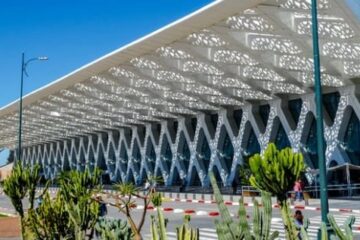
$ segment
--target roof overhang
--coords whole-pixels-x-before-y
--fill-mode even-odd
[[[215,2],[177,21],[115,51],[91,63],[24,97],[23,102],[24,122],[23,141],[26,146],[108,128],[147,124],[181,116],[217,110],[229,107],[240,107],[248,101],[266,101],[282,97],[310,93],[313,85],[313,74],[311,34],[311,21],[309,0],[224,0]],[[319,0],[319,26],[322,74],[322,85],[329,87],[340,87],[353,84],[351,78],[360,76],[360,27],[357,19],[343,0]],[[14,148],[17,141],[18,100],[0,109],[0,147],[4,146]]]

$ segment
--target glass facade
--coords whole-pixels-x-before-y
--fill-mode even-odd
[[[339,92],[332,92],[334,93],[324,94],[323,97],[323,104],[332,122],[334,122],[340,99],[340,95]]]
[[[187,141],[183,132],[181,132],[180,136],[180,140],[178,151],[178,160],[183,167],[185,172],[188,171],[190,162],[190,150]]]
[[[197,148],[197,158],[199,162],[204,168],[204,170],[209,168],[210,159],[211,155],[211,150],[209,146],[209,144],[205,136],[204,131],[202,128],[200,131],[199,140],[199,144]]]
[[[233,115],[235,122],[236,125],[239,130],[242,118],[243,113],[242,109],[238,109],[233,111]]]
[[[316,121],[315,117],[312,117],[310,130],[309,131],[305,145],[305,152],[308,157],[307,158],[307,164],[311,166],[312,168],[317,169],[318,169],[319,165],[318,162],[318,158],[317,139],[317,134]],[[325,140],[325,150],[327,145]]]
[[[283,127],[283,126],[278,118],[277,117],[277,121],[279,121],[279,125],[275,139],[274,143],[275,143],[278,148],[281,149],[288,147],[292,146],[291,145],[287,135]]]
[[[299,118],[301,113],[302,103],[303,103],[302,99],[293,99],[295,100],[290,100],[288,103],[288,108],[291,115],[296,125],[298,124]]]
[[[172,153],[171,148],[166,136],[164,136],[162,143],[162,149],[160,157],[162,164],[166,172],[169,172],[170,170],[172,158]]]
[[[267,105],[262,105],[259,107],[259,111],[260,117],[265,127],[266,127],[270,112],[270,105],[266,104]]]
[[[151,174],[152,173],[153,175],[156,159],[156,155],[154,147],[152,142],[149,138],[147,142],[146,157],[146,163],[148,168]]]
[[[173,176],[172,185],[177,186],[181,186],[182,184],[182,179],[180,177],[179,172],[176,166],[173,171]]]
[[[219,157],[225,165],[226,169],[229,171],[231,168],[234,155],[234,149],[230,138],[226,130],[225,126],[222,126],[221,133],[225,135],[222,143],[219,147],[218,152],[219,150]]]
[[[217,167],[215,166],[213,166],[212,170],[214,174],[216,180],[219,186],[221,186],[221,182],[222,182],[220,173]]]
[[[198,172],[195,166],[192,168],[191,175],[192,173],[190,185],[193,186],[201,186],[201,181],[199,177]]]
[[[244,157],[248,157],[253,155],[256,153],[260,153],[261,147],[260,149],[260,145],[253,129],[250,123],[249,122],[246,124],[248,128],[249,127],[250,127],[250,131],[246,146],[245,150],[244,154],[243,152]]]
[[[360,126],[359,119],[354,111],[352,109],[351,114],[344,138],[345,148],[345,150],[350,160],[350,164],[360,165]]]
[[[210,117],[211,122],[214,129],[216,129],[217,124],[218,120],[218,114],[211,114]]]
[[[120,169],[121,173],[124,173],[125,174],[127,170],[127,165],[129,158],[128,160],[128,155],[126,150],[125,143],[123,142],[121,143],[120,154],[120,162],[119,166],[120,164]]]
[[[140,170],[140,165],[142,157],[141,154],[139,146],[136,140],[134,143],[133,152],[132,150],[132,155],[133,165],[136,172],[139,172]]]
[[[112,144],[110,144],[108,155],[108,157],[107,166],[110,171],[110,172],[114,172],[116,168],[116,157],[115,150]]]
[[[232,165],[235,153],[240,152],[239,160],[246,163],[251,155],[261,152],[261,148],[266,146],[266,141],[274,142],[280,149],[290,146],[289,136],[279,115],[267,115],[268,106],[264,105],[261,118],[259,112],[255,113],[249,109],[221,111],[216,114],[202,116],[198,118],[191,117],[174,121],[161,125],[148,125],[145,131],[126,129],[119,131],[119,136],[113,131],[109,131],[107,138],[103,133],[89,135],[87,139],[83,136],[70,141],[66,140],[61,144],[55,146],[51,143],[31,148],[32,152],[27,149],[26,153],[30,153],[26,162],[36,163],[30,157],[40,159],[46,176],[56,173],[58,164],[64,169],[69,168],[82,171],[86,166],[93,170],[97,166],[108,172],[112,182],[130,179],[132,182],[135,175],[137,183],[142,183],[147,176],[153,175],[162,176],[167,185],[180,183],[180,177],[185,176],[188,185],[208,184],[207,177],[211,161],[213,161],[210,170],[214,171],[217,180],[228,186],[231,182],[237,171]],[[329,149],[327,149],[326,156],[328,160],[334,161],[341,165],[344,161],[360,166],[360,143],[359,139],[360,129],[359,119],[351,106],[346,108],[338,108],[344,113],[337,113],[342,117],[340,129],[338,133],[331,135],[334,128],[325,128],[328,143],[330,142],[329,137],[336,136],[336,143],[339,148],[343,149],[346,155],[329,155]],[[300,149],[303,153],[308,166],[312,168],[318,168],[318,163],[316,121],[309,104],[297,99],[288,104],[293,116],[298,122],[295,133],[301,141]],[[256,134],[263,126],[257,124],[267,118],[272,118],[268,121],[267,132]],[[149,135],[144,144],[139,143],[139,134],[145,133]],[[153,140],[163,126],[162,136],[158,136],[158,143]],[[194,135],[193,141],[187,137],[191,131]],[[228,173],[226,180],[219,177],[224,173]],[[274,113],[278,113],[283,110],[280,106]],[[207,135],[213,130],[214,137]],[[221,127],[213,129],[216,123]],[[246,122],[245,126],[241,126],[242,121]],[[339,161],[338,157],[346,157]],[[131,132],[136,133],[130,138]],[[173,141],[168,137],[172,134]],[[113,142],[118,142],[117,147]],[[263,144],[260,145],[260,138]],[[239,132],[240,136],[236,136]],[[36,155],[39,151],[40,155]]]

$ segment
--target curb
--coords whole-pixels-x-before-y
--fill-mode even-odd
[[[197,211],[193,209],[175,209],[170,207],[166,207],[161,209],[166,213],[171,213],[169,212],[182,214],[186,215],[190,215],[205,216],[216,217],[220,215],[221,214],[217,211],[210,211],[210,212],[202,210]],[[152,206],[148,206],[147,209],[150,211],[154,211],[157,209]],[[139,210],[145,209],[144,208],[144,206],[140,205],[139,205],[135,208]],[[234,216],[234,214],[231,214],[231,216]]]
[[[211,204],[216,204],[216,201],[212,200],[196,199],[189,199],[171,198],[167,198],[171,201],[176,202],[174,201],[181,202],[190,203]],[[360,210],[358,209],[342,208],[329,208],[329,212],[351,213],[356,213],[360,214]],[[300,205],[291,205],[290,207],[291,209],[304,210],[317,211],[321,211],[321,207],[315,207]],[[238,206],[240,202],[230,201],[224,201],[224,204],[228,206]],[[58,190],[55,188],[49,188],[50,193],[55,194]],[[244,205],[246,207],[250,207],[254,206],[254,204],[245,202]],[[273,203],[272,208],[280,208],[279,204],[274,204]],[[110,190],[105,190],[103,191],[107,193],[110,194],[114,193]],[[138,206],[134,205],[133,208],[139,209],[144,206]],[[152,206],[148,206],[147,210],[152,210],[155,208]],[[0,210],[8,210],[8,209],[0,207]],[[35,191],[40,192],[41,190],[42,189],[38,189]],[[172,210],[168,209],[164,211],[170,211]],[[4,194],[1,191],[0,194]],[[136,199],[136,196],[132,198]],[[11,216],[15,216],[12,213]],[[261,204],[258,205],[261,207]]]
[[[15,212],[15,214],[13,213],[8,213],[10,212],[8,211],[13,212],[13,210],[8,208],[0,207],[0,213],[3,215],[5,215],[9,217],[13,217],[17,216]]]
[[[216,204],[216,201],[210,200],[185,199],[173,198],[169,198],[171,201],[176,202],[174,201],[189,203],[212,204]],[[293,209],[300,210],[321,211],[321,207],[315,207],[300,205],[291,205],[290,208]],[[329,211],[332,212],[353,213],[360,213],[360,210],[356,209],[340,208],[329,208]],[[228,206],[238,206],[240,202],[228,201],[224,201],[224,204]],[[252,203],[244,203],[245,208],[246,207],[252,207],[255,205]],[[274,204],[273,203],[272,208],[280,208],[279,204]],[[263,205],[259,204],[260,208],[261,207]]]
[[[0,212],[1,215],[4,215],[8,217],[15,217],[18,215],[4,212]]]

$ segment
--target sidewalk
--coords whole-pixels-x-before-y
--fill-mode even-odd
[[[171,199],[175,201],[187,202],[192,203],[203,203],[208,204],[215,203],[214,201],[215,199],[213,194],[208,194],[186,193],[175,193],[163,192],[164,196]],[[335,212],[355,212],[360,213],[360,200],[336,199],[329,199],[329,210]],[[321,204],[319,199],[308,199],[308,202],[303,201],[297,202],[297,201],[292,204],[293,208],[301,209],[314,210],[320,211]],[[240,195],[223,195],[224,200],[226,205],[238,205],[241,197]],[[245,196],[244,201],[245,205],[249,206],[253,206],[253,199],[257,199],[261,203],[261,197],[249,197]],[[277,199],[273,196],[272,201],[273,207],[277,207]]]

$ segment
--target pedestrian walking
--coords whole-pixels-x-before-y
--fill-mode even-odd
[[[294,217],[294,221],[296,228],[298,232],[298,239],[301,240],[302,240],[301,233],[301,228],[303,227],[304,221],[304,217],[301,211],[300,210],[296,210]]]
[[[303,183],[300,178],[299,180],[296,181],[294,185],[295,199],[297,201],[302,201],[303,199]]]
[[[294,217],[294,220],[296,227],[300,228],[304,225],[303,224],[304,217],[301,211],[300,210],[296,210]]]

